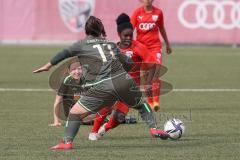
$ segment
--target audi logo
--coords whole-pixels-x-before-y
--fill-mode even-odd
[[[202,28],[209,29],[215,29],[219,28],[228,30],[236,28],[240,28],[240,2],[229,0],[224,0],[220,1],[214,0],[185,0],[180,6],[178,12],[178,17],[180,21],[181,24],[186,27],[192,29]],[[195,20],[191,21],[186,17],[184,13],[185,13],[189,12],[190,8],[190,7],[196,7],[194,15]],[[226,22],[227,16],[228,13],[230,16],[230,20]],[[213,12],[210,12],[209,7],[213,8]],[[211,17],[212,21],[210,22],[208,21]],[[230,10],[226,9],[227,7],[231,9]]]

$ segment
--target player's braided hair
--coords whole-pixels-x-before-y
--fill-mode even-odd
[[[91,35],[95,37],[97,37],[101,36],[106,37],[106,34],[103,24],[100,19],[93,16],[90,16],[87,21],[85,25],[85,31],[87,35]]]
[[[130,24],[130,19],[128,15],[124,13],[123,13],[119,15],[116,20],[117,25],[117,29],[118,33],[121,33],[123,30],[128,29],[133,29],[133,27],[131,23]]]

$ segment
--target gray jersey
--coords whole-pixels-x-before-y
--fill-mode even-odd
[[[84,75],[86,83],[89,84],[94,84],[119,75],[125,73],[125,71],[122,66],[122,64],[119,59],[119,55],[120,57],[122,55],[117,47],[115,43],[110,42],[104,38],[88,37],[76,43],[75,43],[68,49],[61,52],[54,57],[51,61],[52,65],[56,64],[66,58],[72,57],[74,56],[78,56],[79,60],[85,71]]]

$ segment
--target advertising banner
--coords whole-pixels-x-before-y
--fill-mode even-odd
[[[90,15],[94,15],[100,18],[104,23],[108,38],[114,40],[118,39],[116,28],[116,18],[120,13],[124,12],[131,15],[134,10],[142,5],[139,0],[16,0],[0,0],[0,42],[19,42],[23,41],[30,42],[64,42],[75,41],[84,37],[84,25],[87,19]],[[205,44],[240,44],[240,0],[155,0],[153,4],[157,7],[163,9],[165,25],[169,39],[172,43]]]

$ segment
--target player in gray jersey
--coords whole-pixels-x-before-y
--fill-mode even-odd
[[[84,78],[82,75],[83,71],[81,66],[80,63],[76,57],[75,59],[68,61],[52,73],[49,79],[49,84],[52,89],[56,90],[57,94],[56,94],[54,103],[53,107],[53,111],[54,123],[53,123],[48,126],[61,126],[61,120],[66,120],[68,116],[70,110],[75,103],[79,100],[81,92],[83,91],[82,85],[84,84]],[[63,77],[62,79],[60,78]]]
[[[103,24],[102,24],[101,20],[93,16],[90,16],[85,25],[86,38],[74,44],[69,48],[64,50],[51,59],[51,61],[33,72],[36,73],[44,71],[48,71],[52,66],[57,64],[67,58],[77,56],[81,64],[86,71],[84,75],[86,83],[85,86],[86,90],[82,94],[78,102],[71,108],[65,128],[63,140],[57,145],[52,147],[51,149],[72,149],[73,141],[82,123],[82,119],[93,113],[95,113],[103,107],[112,107],[117,100],[127,104],[128,106],[137,107],[144,110],[144,107],[142,99],[142,94],[132,78],[127,73],[125,69],[131,66],[130,60],[123,54],[121,54],[115,43],[110,42],[104,38],[106,36]],[[152,112],[146,111],[145,117],[151,116]]]

